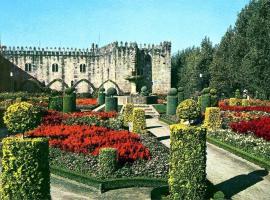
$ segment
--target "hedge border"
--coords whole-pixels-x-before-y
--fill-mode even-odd
[[[260,167],[264,168],[268,170],[270,170],[270,162],[268,162],[265,160],[259,157],[253,156],[246,152],[240,149],[228,144],[218,140],[212,137],[207,136],[207,141],[212,144],[228,151],[236,155],[241,157],[242,158],[260,166]]]
[[[171,120],[160,117],[159,120],[169,125],[175,124],[176,123]]]
[[[50,166],[51,173],[62,177],[70,179],[86,185],[91,186],[97,189],[102,193],[107,191],[110,190],[122,188],[137,187],[158,187],[163,186],[168,184],[167,179],[149,178],[145,177],[123,178],[119,178],[103,180],[99,180],[99,179],[83,175],[80,174],[69,170],[53,166]]]

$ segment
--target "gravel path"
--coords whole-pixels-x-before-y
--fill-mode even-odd
[[[207,146],[207,178],[226,194],[227,197],[237,200],[255,200],[253,199],[262,200],[270,200],[270,176],[267,171],[254,164],[224,150],[213,145],[208,143]],[[169,137],[170,133],[168,125],[162,122],[157,119],[151,118],[153,119],[147,119],[147,124],[148,130],[162,140],[160,141],[168,147],[170,147],[170,139],[163,139]]]

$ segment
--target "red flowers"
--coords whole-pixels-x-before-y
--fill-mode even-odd
[[[270,107],[268,106],[228,106],[221,103],[219,103],[219,106],[221,110],[226,110],[239,112],[246,111],[260,111],[270,113]]]
[[[121,131],[112,130],[102,127],[91,126],[71,125],[73,126],[65,125],[55,125],[49,126],[43,125],[32,131],[28,132],[28,136],[33,137],[50,137],[50,146],[57,147],[63,150],[74,152],[87,154],[98,155],[101,148],[108,147],[118,148],[118,158],[120,162],[130,162],[134,161],[138,159],[150,159],[150,153],[148,149],[140,142],[140,137],[136,134],[121,130]]]
[[[76,104],[79,105],[96,105],[97,103],[97,99],[93,98],[87,98],[83,99],[76,99]]]
[[[270,141],[270,117],[263,117],[261,118],[248,121],[243,121],[232,123],[230,125],[231,129],[239,133],[246,134],[250,132],[254,133],[257,137],[261,137],[268,141]]]

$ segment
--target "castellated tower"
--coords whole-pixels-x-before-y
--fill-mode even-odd
[[[139,91],[142,85],[146,85],[151,89],[152,93],[161,94],[165,94],[170,89],[171,81],[171,42],[164,42],[159,45],[138,45],[135,43],[114,42],[110,44],[100,48],[96,44],[92,44],[90,48],[86,49],[66,48],[12,47],[0,47],[0,54],[15,65],[20,68],[46,85],[53,89],[62,90],[67,87],[74,86],[79,93],[92,92],[102,86],[106,88],[113,86],[121,93],[129,93],[131,89],[131,84],[126,78],[132,75],[139,75],[143,77],[137,86]]]

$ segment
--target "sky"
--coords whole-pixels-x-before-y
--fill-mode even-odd
[[[1,9],[0,14],[0,27],[1,43],[7,46],[65,47],[82,48],[89,48],[92,43],[97,43],[100,47],[115,41],[123,41],[151,44],[158,44],[163,41],[172,41],[172,53],[178,52],[177,51],[194,45],[198,46],[206,35],[215,44],[219,43],[221,38],[229,26],[234,24],[238,14],[245,5],[249,3],[249,0],[0,0]]]

